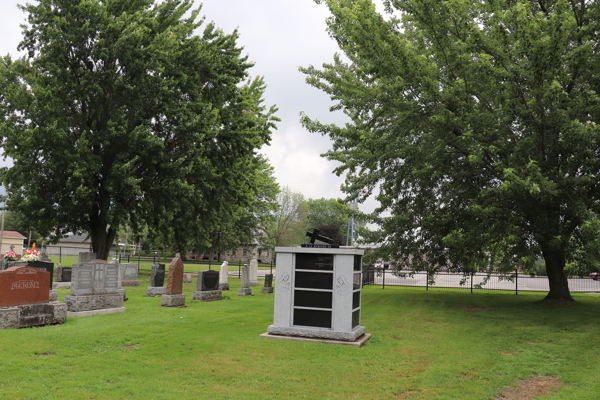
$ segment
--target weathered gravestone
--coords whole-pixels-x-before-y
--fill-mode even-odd
[[[53,277],[54,267],[54,263],[47,261],[38,260],[36,261],[29,261],[28,265],[37,269],[43,270],[49,273],[49,280],[48,284],[49,288],[49,293],[50,301],[56,301],[57,293],[52,287],[53,283],[52,281]]]
[[[186,283],[193,283],[193,274],[191,273],[185,273],[183,282]]]
[[[228,261],[224,261],[220,267],[219,278],[219,290],[229,290],[228,277]]]
[[[249,267],[249,285],[250,287],[255,286],[259,286],[260,284],[258,281],[258,262],[256,258],[256,254],[254,253],[253,252],[253,257],[250,262]]]
[[[249,276],[249,269],[247,264],[243,264],[245,265],[242,267],[241,276],[241,284],[238,296],[247,296],[252,295],[252,290],[249,284],[250,277]]]
[[[72,267],[64,267],[59,264],[55,269],[54,275],[55,281],[53,284],[53,289],[71,289],[71,285]]]
[[[272,280],[273,282],[273,274],[269,274],[265,275],[265,280],[263,288],[261,288],[261,293],[273,293]]]
[[[71,296],[65,296],[64,300],[68,308],[68,316],[78,317],[99,314],[106,314],[124,312],[123,302],[124,298],[124,291],[121,287],[120,273],[118,264],[107,263],[101,260],[94,260],[94,261],[75,264],[73,267]]]
[[[219,272],[212,270],[205,270],[199,272],[197,280],[197,284],[196,291],[193,292],[192,300],[203,301],[207,301],[222,300],[223,298],[219,289]]]
[[[362,345],[370,336],[360,324],[362,259],[364,251],[356,249],[341,249],[326,243],[316,232],[312,234],[313,244],[300,247],[277,247],[277,286],[273,324],[268,327],[267,337],[275,336],[282,338],[289,336],[313,338],[351,342],[356,345]]]
[[[90,252],[80,252],[79,255],[79,263],[88,262],[95,260],[96,260],[96,253]]]
[[[183,306],[185,303],[185,295],[182,293],[183,289],[183,284],[184,264],[178,252],[176,256],[172,260],[168,270],[168,280],[166,292],[162,297],[161,302],[161,306],[166,307],[170,307]]]
[[[124,263],[120,264],[122,276],[122,280],[121,285],[124,286],[139,286],[138,275],[138,265],[134,263]]]
[[[150,278],[150,285],[152,285],[148,287],[148,296],[156,296],[165,294],[164,280],[165,270],[165,264],[160,264],[154,263],[156,264],[152,264],[152,270]]]
[[[0,328],[17,328],[33,326],[64,323],[66,319],[67,308],[65,304],[49,301],[49,275],[47,271],[26,266],[12,267],[0,272]]]

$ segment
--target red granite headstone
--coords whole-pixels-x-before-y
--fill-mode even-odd
[[[12,267],[0,272],[0,307],[9,306],[43,303],[49,303],[49,273],[35,268],[22,266],[23,267]]]
[[[166,294],[171,295],[182,294],[184,269],[184,265],[182,260],[178,257],[174,258],[169,266],[168,273],[168,284]]]

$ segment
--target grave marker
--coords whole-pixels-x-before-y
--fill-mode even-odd
[[[161,302],[161,306],[166,307],[172,307],[183,306],[185,303],[185,297],[182,293],[183,287],[184,264],[178,252],[176,256],[172,260],[168,270],[168,280],[166,292],[162,297]]]
[[[223,298],[221,295],[221,290],[219,290],[219,272],[212,270],[205,270],[199,272],[197,280],[197,286],[196,291],[193,292],[192,300],[203,301],[207,301],[222,300]]]
[[[219,280],[219,290],[229,290],[228,277],[228,261],[224,261],[220,267]]]

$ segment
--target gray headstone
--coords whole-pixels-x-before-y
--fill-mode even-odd
[[[243,268],[242,266],[241,277],[241,288],[249,288],[250,280],[249,272],[249,268],[247,264],[244,264]]]
[[[99,262],[88,262],[76,264],[73,268],[72,279],[72,296],[107,294],[117,294],[121,284],[119,270],[119,266],[114,264]]]
[[[134,263],[122,263],[124,264],[120,264],[122,271],[122,280],[133,281],[137,280],[138,278],[138,265]]]
[[[88,252],[80,252],[79,255],[79,263],[88,262],[96,259],[96,253]]]

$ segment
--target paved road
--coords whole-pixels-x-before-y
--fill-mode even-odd
[[[497,276],[490,277],[488,281],[484,283],[486,276],[483,274],[473,276],[473,287],[476,288],[479,283],[483,289],[508,290],[515,290],[516,284],[519,291],[550,291],[547,277],[537,277],[533,278],[525,275],[519,275],[516,281],[507,280]],[[451,274],[441,273],[436,276],[435,283],[432,287],[449,288],[471,288],[471,277],[460,274]],[[389,272],[385,274],[385,285],[398,285],[426,287],[426,273],[418,273],[411,277],[408,276],[404,277],[395,276]],[[595,281],[588,278],[573,278],[568,280],[571,292],[577,292],[600,293],[600,280]],[[375,284],[382,285],[384,280],[382,275],[379,276],[375,275]]]

